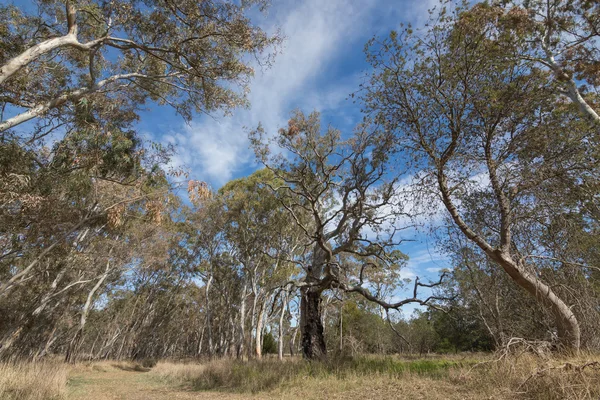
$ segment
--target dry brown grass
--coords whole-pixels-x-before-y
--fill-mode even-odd
[[[296,360],[281,363],[276,360],[241,362],[230,360],[219,360],[204,364],[183,364],[159,363],[152,373],[174,383],[184,384],[194,390],[252,394],[266,397],[307,399],[332,398],[363,399],[367,398],[390,399],[396,398],[417,399],[552,399],[596,400],[600,398],[600,364],[593,364],[600,358],[592,354],[584,354],[577,357],[542,357],[535,355],[525,354],[496,361],[491,355],[459,355],[421,358],[411,357],[361,357],[350,359],[335,360],[325,363],[312,363]]]
[[[193,363],[177,363],[165,361],[161,361],[153,368],[152,373],[158,376],[176,384],[184,384],[189,382],[199,376],[205,371],[206,367],[205,365]]]
[[[66,396],[68,369],[64,364],[51,362],[40,362],[36,363],[0,363],[0,399],[5,400],[39,400],[62,399]]]
[[[600,356],[589,353],[583,353],[578,356],[564,356],[542,357],[531,354],[523,354],[517,357],[506,358],[499,361],[490,360],[486,363],[475,366],[471,368],[452,372],[449,377],[450,381],[472,391],[481,391],[492,398],[509,399],[513,398],[558,400],[562,399],[585,400],[595,400],[600,399]]]
[[[283,362],[273,359],[244,362],[232,360],[220,360],[204,363],[160,362],[150,370],[136,363],[110,361],[83,363],[70,367],[58,362],[7,364],[0,364],[0,400],[82,399],[134,399],[205,398],[238,399],[242,398],[321,399],[489,399],[551,399],[600,400],[600,357],[593,354],[583,354],[576,357],[544,356],[529,354],[508,357],[498,360],[492,355],[462,355],[414,357],[389,357],[369,356],[331,360],[324,363],[290,359]]]

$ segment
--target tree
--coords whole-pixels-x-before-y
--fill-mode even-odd
[[[600,51],[597,46],[597,41],[600,36],[600,6],[597,2],[588,0],[514,1],[503,0],[494,2],[495,7],[478,6],[473,9],[473,13],[486,12],[496,14],[496,24],[501,30],[512,33],[513,40],[519,41],[524,45],[521,52],[510,55],[526,60],[533,61],[552,72],[552,78],[556,84],[557,92],[569,98],[577,107],[581,115],[598,124],[600,120],[598,112],[598,100],[592,90],[600,85]]]
[[[241,356],[245,341],[246,299],[248,295],[252,294],[251,325],[255,333],[255,355],[260,358],[261,354],[261,339],[268,302],[275,292],[281,289],[295,273],[295,266],[291,261],[299,250],[299,232],[293,224],[289,224],[288,216],[269,187],[278,184],[271,170],[262,169],[245,178],[230,181],[219,190],[220,205],[225,213],[225,235],[234,248],[235,257],[241,265],[240,275],[243,281],[243,287],[241,295],[240,324],[240,341],[238,345],[238,356]],[[288,304],[283,304],[282,309],[286,308]]]
[[[279,41],[277,36],[270,37],[251,23],[244,13],[252,5],[267,6],[264,0],[245,1],[241,4],[224,0],[197,1],[150,1],[125,0],[113,2],[54,1],[37,1],[37,14],[31,15],[13,6],[3,6],[0,10],[0,28],[2,32],[2,55],[0,61],[1,101],[13,116],[0,122],[0,133],[36,118],[43,118],[43,123],[32,139],[37,139],[58,127],[69,124],[75,116],[73,112],[81,104],[101,105],[109,111],[134,116],[135,111],[149,101],[172,106],[185,118],[189,119],[193,112],[208,112],[243,104],[246,85],[254,70],[245,62],[245,55],[250,54],[260,59],[260,54]],[[232,89],[236,84],[242,87],[242,95]]]
[[[545,248],[540,244],[542,230],[531,229],[543,226],[559,210],[544,201],[544,189],[560,182],[576,189],[596,169],[597,161],[586,142],[594,130],[558,100],[547,73],[537,68],[534,62],[506,56],[508,48],[511,54],[521,54],[523,42],[513,42],[498,30],[486,10],[489,6],[481,3],[471,13],[460,7],[453,13],[442,10],[426,35],[417,37],[410,29],[392,33],[386,41],[370,41],[368,57],[375,70],[364,95],[366,109],[396,134],[397,142],[403,148],[422,190],[421,194],[440,198],[454,225],[492,261],[506,272],[514,282],[535,298],[554,317],[557,334],[563,346],[574,349],[580,348],[580,325],[574,312],[557,291],[541,279],[538,258],[544,256]]]
[[[393,251],[398,244],[397,233],[401,229],[394,226],[394,222],[403,213],[395,193],[397,178],[386,180],[389,156],[393,150],[392,137],[386,131],[366,124],[357,127],[353,136],[343,141],[340,131],[329,128],[322,134],[318,112],[307,116],[297,111],[289,121],[288,128],[280,130],[274,141],[283,151],[271,156],[268,144],[261,126],[252,136],[256,154],[282,183],[273,188],[281,203],[303,234],[303,249],[310,249],[309,257],[296,260],[305,275],[293,282],[301,291],[300,322],[304,357],[311,359],[325,358],[327,352],[323,329],[321,304],[323,291],[334,289],[357,293],[387,309],[397,309],[408,303],[428,304],[435,296],[422,300],[417,297],[417,287],[430,286],[416,280],[412,297],[396,302],[388,302],[373,295],[367,284],[373,270],[397,269],[406,260]]]

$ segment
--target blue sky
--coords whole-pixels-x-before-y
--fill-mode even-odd
[[[422,23],[427,17],[427,11],[437,0],[414,1],[352,0],[305,0],[301,1],[275,0],[266,15],[260,15],[254,20],[266,29],[281,28],[286,38],[282,51],[276,58],[273,66],[266,70],[257,69],[256,75],[250,86],[250,109],[236,109],[232,116],[225,117],[217,114],[211,116],[199,115],[188,125],[166,107],[153,107],[151,111],[143,114],[139,128],[155,140],[172,143],[178,146],[178,153],[174,158],[174,165],[186,167],[195,179],[204,180],[217,189],[230,179],[248,175],[257,168],[253,154],[248,147],[247,131],[261,123],[268,131],[273,132],[285,125],[292,110],[298,108],[306,112],[317,110],[323,114],[324,121],[342,130],[350,130],[362,117],[357,106],[347,99],[349,94],[357,90],[361,81],[368,69],[363,51],[365,42],[374,35],[385,35],[403,23]]]
[[[386,36],[390,30],[399,28],[401,24],[411,24],[415,27],[424,26],[428,17],[428,10],[437,4],[439,0],[272,0],[272,5],[265,14],[257,13],[253,21],[268,31],[281,30],[286,39],[271,68],[262,70],[258,67],[250,86],[249,109],[235,109],[231,115],[196,115],[188,124],[169,107],[151,106],[142,114],[137,129],[151,141],[174,144],[178,153],[172,158],[172,166],[188,170],[190,178],[208,182],[216,190],[229,180],[249,175],[260,167],[249,147],[247,132],[262,123],[267,132],[276,132],[278,128],[286,125],[292,111],[297,108],[307,113],[316,110],[322,113],[323,125],[329,124],[347,133],[362,119],[359,106],[348,99],[350,94],[358,90],[361,82],[369,71],[363,51],[365,43],[373,36]],[[413,230],[403,237],[412,240],[401,246],[401,250],[410,256],[410,260],[403,274],[404,278],[436,279],[439,269],[449,267],[447,260],[436,250],[434,240],[422,232]],[[0,1],[5,4],[12,3],[25,9],[33,3],[26,1]],[[409,315],[415,307],[407,307],[403,314]]]
[[[139,129],[154,140],[173,144],[178,148],[172,165],[188,170],[191,178],[207,181],[215,190],[231,179],[249,175],[261,166],[256,163],[253,152],[249,148],[247,132],[261,123],[268,132],[276,132],[278,128],[285,126],[292,110],[299,108],[304,112],[321,111],[324,124],[329,123],[343,131],[349,131],[362,117],[358,105],[347,99],[349,94],[357,90],[369,68],[365,61],[364,45],[373,35],[384,36],[404,23],[418,27],[426,22],[428,15],[427,10],[437,4],[437,0],[304,0],[300,1],[274,0],[266,15],[259,15],[254,21],[269,31],[279,26],[286,38],[281,53],[277,55],[273,66],[266,70],[258,70],[250,86],[250,109],[236,109],[231,116],[196,116],[188,125],[166,107],[155,107],[143,114],[139,125]],[[439,269],[449,267],[446,259],[436,251],[434,242],[424,233],[414,232],[408,236],[413,240],[400,248],[411,257],[403,276],[407,278],[419,277],[436,279]],[[413,307],[409,307],[404,314],[412,312]]]

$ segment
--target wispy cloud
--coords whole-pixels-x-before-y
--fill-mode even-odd
[[[309,111],[316,109],[321,111],[336,110],[351,91],[356,90],[357,82],[352,79],[341,80],[334,77],[327,82],[327,66],[348,49],[352,41],[369,30],[369,16],[377,3],[373,0],[308,0],[301,2],[287,2],[274,5],[268,16],[269,24],[280,26],[286,38],[282,54],[277,55],[273,68],[258,72],[252,83],[249,98],[252,107],[247,110],[237,110],[233,116],[214,119],[203,117],[169,134],[165,139],[177,145],[178,154],[173,160],[173,165],[189,167],[197,178],[207,180],[216,185],[221,185],[242,169],[252,164],[254,160],[247,137],[248,130],[256,127],[260,121],[268,132],[274,132],[286,122],[292,109],[299,108]]]

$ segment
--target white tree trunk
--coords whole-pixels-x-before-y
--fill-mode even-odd
[[[262,338],[264,319],[266,309],[267,305],[268,297],[265,297],[265,300],[261,303],[258,315],[255,334],[255,355],[257,359],[262,359]]]
[[[89,313],[89,311],[93,303],[93,299],[95,294],[102,285],[110,273],[111,269],[110,264],[110,258],[107,262],[105,271],[93,287],[88,294],[87,298],[81,313],[78,329],[69,344],[65,360],[72,363],[76,361],[78,351],[83,339],[83,333]],[[112,250],[112,248],[108,256],[110,257]]]
[[[284,342],[283,344],[284,330],[283,325],[285,314],[287,309],[287,305],[289,296],[289,290],[285,289],[282,297],[280,317],[279,320],[278,345],[278,356],[279,360],[283,360],[283,354]]]

